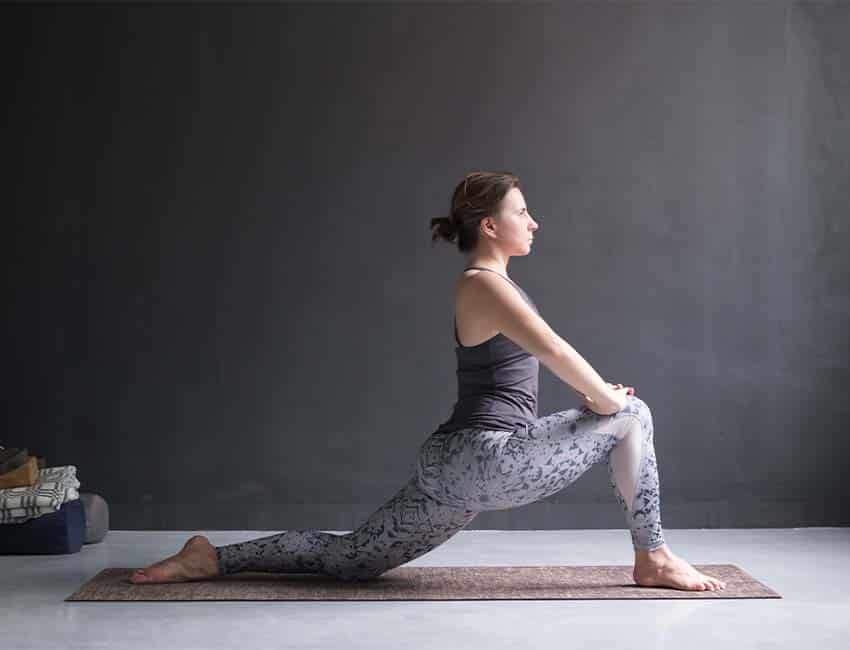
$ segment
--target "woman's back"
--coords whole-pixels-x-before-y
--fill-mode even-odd
[[[539,363],[537,359],[501,333],[494,333],[483,320],[475,320],[474,313],[470,311],[470,337],[482,339],[478,344],[466,345],[460,341],[456,317],[455,326],[458,395],[451,417],[439,426],[436,432],[452,431],[464,428],[513,431],[537,418]],[[468,267],[465,272],[471,268],[494,273],[514,285],[527,303],[537,312],[536,305],[520,287],[501,274],[483,267]],[[457,310],[463,309],[463,279],[458,282]]]

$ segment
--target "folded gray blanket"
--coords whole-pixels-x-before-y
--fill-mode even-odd
[[[76,476],[76,467],[72,465],[39,469],[39,478],[34,485],[0,489],[0,524],[9,523],[20,523],[58,510],[63,503],[79,498],[80,483]]]

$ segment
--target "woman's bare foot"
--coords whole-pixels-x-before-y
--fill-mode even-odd
[[[707,590],[713,591],[725,589],[725,583],[717,578],[701,573],[686,561],[673,553],[665,543],[661,548],[650,551],[636,550],[633,577],[636,583],[641,586],[663,586],[686,590],[694,590],[698,591]]]
[[[131,582],[138,583],[183,582],[217,576],[219,572],[215,548],[205,536],[197,535],[189,539],[178,553],[166,559],[134,572],[130,577]]]

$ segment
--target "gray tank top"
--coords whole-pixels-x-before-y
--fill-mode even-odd
[[[455,319],[458,397],[450,418],[439,426],[435,432],[447,432],[465,428],[473,428],[504,431],[514,431],[537,419],[539,360],[501,333],[475,346],[463,346],[458,338]],[[522,289],[507,277],[490,269],[472,266],[466,269],[479,269],[495,273],[515,286],[534,311],[539,313],[533,301]]]

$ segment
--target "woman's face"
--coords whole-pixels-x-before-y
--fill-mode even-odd
[[[521,255],[528,254],[531,249],[533,236],[539,225],[530,214],[521,191],[517,188],[512,188],[505,196],[502,202],[501,218],[498,223],[497,227],[500,241],[507,250],[508,254]]]

